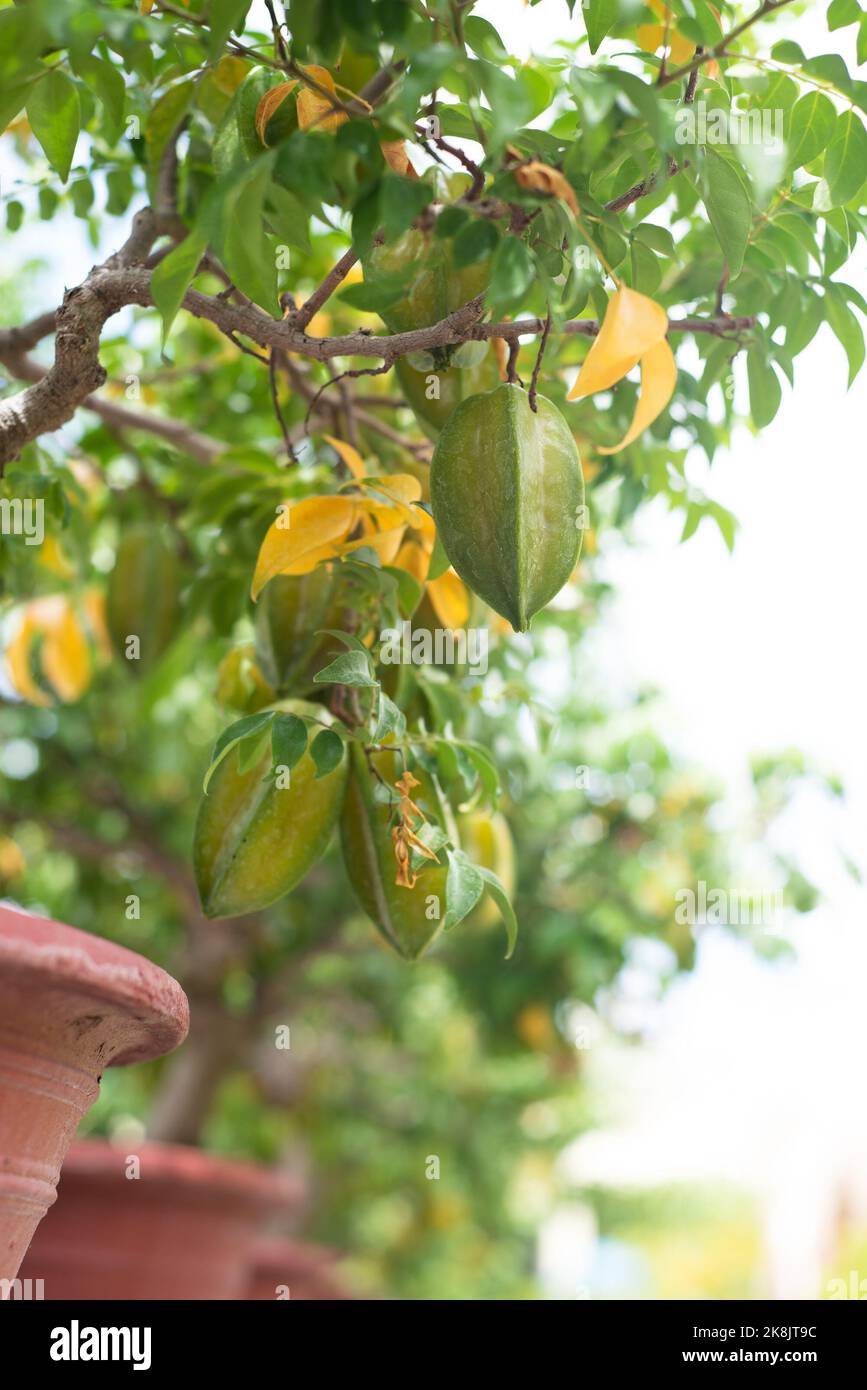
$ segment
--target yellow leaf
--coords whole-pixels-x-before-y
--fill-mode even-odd
[[[269,89],[262,97],[257,106],[255,116],[255,128],[260,141],[263,145],[267,145],[266,134],[267,126],[271,118],[283,102],[298,84],[298,80],[294,79],[277,85]]]
[[[343,442],[335,437],[325,434],[324,439],[337,453],[349,469],[354,478],[361,479],[365,477],[367,472],[366,466],[358,450],[351,445]]]
[[[397,141],[381,141],[381,149],[386,162],[391,169],[398,174],[414,178],[419,177],[406,152],[404,141]]]
[[[341,554],[347,554],[361,547],[369,547],[375,551],[383,565],[391,565],[395,563],[406,528],[402,525],[378,531],[371,519],[365,519],[364,534],[356,540],[344,543],[341,547]]]
[[[539,161],[531,161],[513,170],[516,180],[522,187],[557,197],[569,207],[576,219],[580,216],[579,208],[574,191],[564,175],[558,170]]]
[[[17,843],[9,837],[0,836],[0,879],[10,880],[21,876],[26,868],[26,862],[22,851]]]
[[[30,617],[24,615],[17,632],[7,646],[5,652],[5,660],[9,677],[17,693],[30,704],[45,707],[51,704],[50,698],[35,682],[32,675],[30,663],[31,650],[38,631],[37,626]]]
[[[380,496],[364,496],[358,500],[358,505],[375,517],[381,529],[389,529],[397,525],[409,526],[418,531],[423,525],[422,518],[425,514],[422,509],[410,505],[421,499],[421,485],[418,479],[409,474],[392,474],[362,480],[361,487],[376,492]]]
[[[39,562],[48,570],[56,576],[62,579],[71,579],[75,573],[74,569],[55,536],[50,535],[45,538],[39,554]]]
[[[41,657],[44,674],[62,701],[69,702],[77,700],[87,688],[90,678],[91,665],[87,641],[75,613],[69,604],[65,602],[63,610],[58,619],[46,632]]]
[[[232,95],[244,79],[250,69],[248,63],[240,58],[224,55],[218,63],[214,71],[214,82],[218,89],[227,95]]]
[[[664,27],[660,24],[648,24],[639,25],[636,31],[636,39],[640,47],[649,54],[654,52],[664,43]]]
[[[454,570],[450,569],[427,584],[427,592],[438,619],[445,628],[456,629],[465,626],[469,617],[469,599],[467,589]]]
[[[605,455],[616,453],[634,441],[658,416],[668,403],[675,388],[677,371],[675,358],[668,341],[664,338],[645,353],[641,360],[641,390],[632,424],[624,437],[618,445],[611,447],[598,447],[598,453]]]
[[[148,15],[153,9],[154,0],[140,0],[139,10],[142,15]]]
[[[320,92],[304,86],[299,95],[297,105],[299,128],[304,131],[313,128],[324,131],[333,131],[348,120],[347,115],[339,109],[337,102],[331,102]],[[335,81],[328,70],[318,65],[308,65],[303,69],[307,74],[336,98]]]
[[[279,574],[297,575],[311,572],[323,560],[334,558],[339,552],[340,543],[350,534],[358,518],[357,500],[344,496],[321,496],[302,499],[280,515],[267,532],[258,555],[250,594],[255,601],[268,581]]]
[[[100,590],[93,587],[84,592],[82,599],[82,606],[86,617],[100,654],[107,659],[111,659],[112,651],[112,646],[106,618],[106,603],[105,594]]]
[[[665,338],[669,321],[665,309],[650,298],[621,284],[610,300],[601,329],[566,400],[574,400],[610,387],[622,378],[637,364],[647,351]]]
[[[430,553],[415,539],[411,538],[403,543],[394,561],[396,566],[410,574],[420,584],[425,584],[430,564]]]

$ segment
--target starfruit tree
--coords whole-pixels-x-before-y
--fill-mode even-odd
[[[572,5],[553,55],[521,61],[466,0],[131,3],[32,0],[0,6],[0,110],[14,169],[1,190],[10,238],[71,210],[99,248],[122,225],[114,250],[75,275],[60,302],[0,330],[5,667],[9,701],[43,708],[78,701],[93,681],[149,682],[149,713],[189,660],[213,660],[219,704],[232,712],[207,761],[191,856],[203,917],[247,921],[304,882],[336,835],[358,904],[398,955],[417,960],[441,932],[488,910],[503,917],[510,952],[517,932],[498,805],[498,757],[472,731],[491,646],[520,649],[535,616],[575,610],[581,549],[658,493],[683,515],[685,539],[707,518],[733,544],[735,518],[686,480],[690,449],[712,458],[735,426],[735,381],[743,373],[752,428],[768,426],[795,377],[795,360],[825,322],[839,341],[850,382],[862,365],[864,301],[843,272],[864,231],[867,87],[836,55],[809,57],[787,34],[798,3],[598,0]],[[828,30],[856,27],[858,57],[865,56],[867,20],[857,0],[832,0]]]

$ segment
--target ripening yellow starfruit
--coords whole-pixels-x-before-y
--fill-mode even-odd
[[[514,842],[508,822],[502,812],[477,809],[458,816],[458,828],[462,848],[472,863],[491,870],[496,874],[510,898],[514,895],[516,876],[516,859]],[[466,925],[484,927],[499,923],[501,915],[496,903],[489,895],[485,895],[467,919]]]
[[[340,628],[343,609],[335,600],[336,583],[332,567],[321,565],[304,575],[278,575],[267,583],[257,602],[255,622],[255,643],[257,660],[266,678],[280,694],[289,694],[307,688],[318,670],[328,663],[328,654],[334,647],[334,639],[318,635],[324,630]]]
[[[449,560],[457,573],[476,594],[510,622],[516,631],[526,631],[534,614],[546,605],[566,583],[579,558],[584,523],[584,484],[577,447],[564,415],[546,398],[538,395],[535,413],[522,387],[507,383],[461,402],[441,433],[431,462],[431,499],[435,521]]]
[[[163,537],[159,529],[148,525],[138,525],[123,532],[117,549],[115,565],[109,577],[106,608],[106,620],[113,647],[133,674],[143,674],[154,666],[168,646],[176,632],[180,613],[179,598],[181,571],[177,552]]]

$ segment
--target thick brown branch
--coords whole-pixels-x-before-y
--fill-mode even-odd
[[[183,421],[145,410],[135,410],[95,393],[89,396],[81,403],[83,407],[99,416],[105,423],[122,430],[141,431],[162,439],[176,449],[203,464],[211,464],[230,447],[227,443],[219,441],[201,433]],[[45,370],[31,358],[13,356],[5,352],[5,345],[0,334],[0,360],[10,373],[19,380],[36,383],[44,380]]]
[[[15,457],[28,441],[63,425],[106,379],[98,357],[100,334],[105,321],[125,305],[152,306],[151,274],[142,264],[157,233],[157,222],[150,210],[137,215],[131,237],[121,251],[91,272],[81,286],[68,292],[57,314],[55,362],[46,374],[26,390],[0,404],[0,465]],[[542,334],[545,320],[527,319],[502,323],[480,323],[484,305],[481,295],[432,326],[402,333],[374,335],[364,330],[333,337],[313,338],[289,320],[276,320],[253,304],[240,304],[189,289],[182,306],[193,315],[213,323],[230,339],[241,335],[263,347],[292,352],[322,362],[338,357],[378,358],[387,365],[408,354],[468,341]],[[724,336],[754,327],[755,318],[731,319],[730,318],[670,320],[669,332],[709,333]],[[562,326],[563,333],[595,337],[600,325],[594,320],[574,320]],[[44,327],[48,316],[34,322]],[[214,449],[204,446],[210,460]]]
[[[106,374],[99,361],[98,352],[101,332],[106,319],[122,305],[104,292],[103,282],[120,279],[148,255],[157,234],[157,221],[151,209],[136,214],[130,236],[122,248],[88,276],[82,285],[67,292],[56,316],[55,363],[40,381],[0,405],[0,466],[17,456],[23,446],[38,435],[55,430],[70,419],[78,405],[103,384]]]

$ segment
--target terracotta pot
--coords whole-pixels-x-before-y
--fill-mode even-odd
[[[250,1269],[246,1296],[248,1300],[271,1301],[283,1299],[320,1300],[348,1299],[350,1295],[342,1286],[335,1268],[337,1253],[317,1245],[282,1239],[263,1239],[256,1244]]]
[[[57,1204],[39,1229],[22,1266],[22,1278],[43,1279],[45,1299],[106,1300],[223,1300],[244,1298],[253,1245],[267,1217],[292,1211],[304,1193],[300,1181],[282,1172],[212,1156],[193,1148],[144,1142],[120,1148],[103,1141],[77,1141],[69,1151],[60,1183]]]
[[[79,1122],[98,1097],[100,1079],[106,1067],[153,1058],[174,1049],[187,1034],[189,1016],[186,995],[169,975],[137,954],[95,936],[0,903],[0,1279],[13,1279],[34,1231],[55,1198],[60,1169]]]

